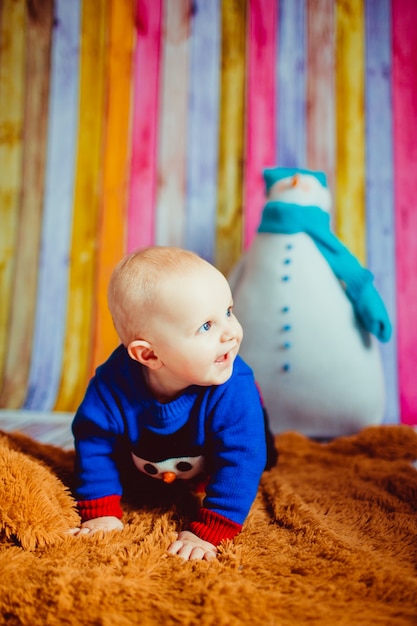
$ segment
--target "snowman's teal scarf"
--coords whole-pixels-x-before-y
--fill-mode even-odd
[[[390,340],[392,329],[390,320],[383,302],[373,283],[373,276],[371,272],[361,266],[357,260],[330,230],[330,215],[316,206],[303,206],[272,201],[266,204],[263,211],[261,223],[258,230],[259,233],[293,234],[303,232],[310,236],[329,264],[334,273],[345,285],[346,293],[352,304],[359,320],[365,329],[384,342]]]

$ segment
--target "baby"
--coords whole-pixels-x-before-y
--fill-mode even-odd
[[[231,290],[224,276],[213,266],[192,252],[176,248],[154,246],[137,251],[124,258],[116,267],[109,283],[108,301],[114,324],[122,343],[97,370],[73,421],[76,455],[77,500],[82,522],[80,528],[71,531],[77,535],[123,528],[120,500],[124,492],[124,475],[139,489],[153,491],[152,485],[187,484],[192,488],[204,482],[205,496],[197,515],[168,548],[168,552],[187,560],[214,559],[221,540],[233,537],[239,533],[256,495],[261,475],[266,465],[266,441],[268,434],[259,393],[251,370],[238,355],[243,333],[240,325],[234,314]]]

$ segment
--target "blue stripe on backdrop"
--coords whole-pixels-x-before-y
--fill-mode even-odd
[[[306,61],[305,57],[306,45],[306,21],[305,0],[279,0],[278,33],[277,92],[277,165],[284,167],[306,167]]]
[[[375,282],[388,309],[394,329],[396,312],[395,293],[395,246],[393,196],[393,169],[391,73],[391,23],[390,0],[367,0],[365,5],[366,51],[366,92],[365,97],[366,119],[366,203],[367,265],[375,276]],[[387,398],[384,421],[397,423],[399,419],[397,372],[396,339],[395,334],[389,343],[380,346],[386,382]]]
[[[219,0],[199,0],[194,2],[194,11],[191,22],[190,78],[187,123],[186,208],[185,239],[185,247],[195,251],[209,261],[214,263],[217,202],[217,183],[218,133],[212,130],[218,128],[219,109],[221,8]]]
[[[78,113],[78,76],[80,20],[80,0],[56,0],[52,46],[51,79],[45,193],[35,329],[28,392],[25,408],[39,410],[52,410],[60,380],[63,349],[66,325],[66,312],[68,277],[68,262],[71,234],[73,192]]]

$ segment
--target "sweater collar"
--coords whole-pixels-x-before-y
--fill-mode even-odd
[[[166,434],[174,432],[183,426],[187,420],[191,409],[195,401],[196,396],[200,388],[194,385],[187,388],[178,396],[174,399],[166,403],[162,403],[155,399],[146,384],[143,365],[141,366],[143,386],[145,391],[143,401],[148,413],[148,427],[155,431],[160,431]]]

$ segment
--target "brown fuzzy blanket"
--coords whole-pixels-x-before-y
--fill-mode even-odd
[[[222,546],[216,562],[182,562],[179,557],[166,557],[166,548],[173,534],[190,515],[187,503],[176,503],[166,507],[138,509],[125,502],[125,528],[121,532],[78,538],[64,535],[66,528],[78,523],[70,490],[72,453],[37,443],[19,434],[0,434],[0,622],[12,625],[194,626],[263,626],[308,625],[332,626],[417,625],[417,469],[413,464],[417,457],[417,433],[405,426],[370,427],[358,434],[321,445],[291,431],[276,437],[280,455],[277,467],[264,474],[258,495],[240,537]]]

